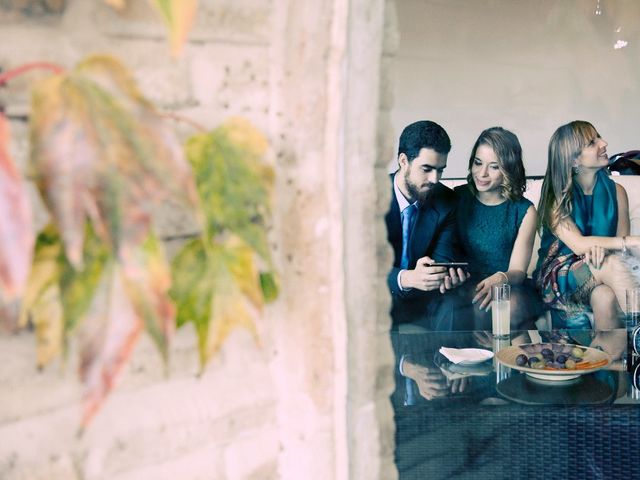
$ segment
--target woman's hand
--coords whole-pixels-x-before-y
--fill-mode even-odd
[[[586,264],[591,266],[596,269],[600,269],[606,255],[606,251],[603,247],[597,246],[592,246],[589,251],[585,253],[583,257]]]
[[[491,286],[498,284],[503,284],[505,280],[504,274],[497,272],[486,278],[476,285],[476,294],[472,301],[473,305],[479,303],[479,309],[489,311],[491,307]]]

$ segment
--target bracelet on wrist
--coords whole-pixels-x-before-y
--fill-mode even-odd
[[[504,283],[509,284],[509,278],[505,272],[499,271],[495,273],[501,274],[504,277],[505,281]]]

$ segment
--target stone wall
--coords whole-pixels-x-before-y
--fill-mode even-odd
[[[0,68],[7,69],[32,60],[47,60],[69,67],[91,52],[113,53],[132,69],[143,92],[161,109],[176,112],[211,128],[230,115],[244,115],[265,132],[272,143],[277,179],[273,241],[275,260],[283,280],[281,296],[260,323],[260,346],[244,332],[236,330],[199,378],[194,334],[190,328],[181,328],[172,346],[169,378],[163,377],[160,358],[147,337],[140,342],[122,379],[84,435],[77,437],[80,393],[73,350],[68,365],[55,364],[40,372],[35,371],[35,341],[30,331],[0,338],[0,479],[277,479],[393,479],[393,427],[389,402],[392,361],[388,337],[388,297],[383,279],[389,260],[382,218],[389,197],[385,165],[393,147],[389,116],[391,104],[388,59],[397,44],[392,2],[355,0],[320,2],[313,0],[201,0],[196,23],[182,57],[171,60],[162,25],[144,0],[129,0],[129,7],[120,15],[98,0],[67,0],[48,10],[37,6],[42,2],[29,2],[30,11],[0,10]],[[27,79],[15,82],[0,92],[0,101],[13,118],[14,154],[22,166],[27,152],[26,125],[19,119],[27,113]],[[189,231],[191,227],[181,213],[168,211],[163,226],[165,235]],[[182,136],[192,133],[187,125],[175,124]],[[40,210],[40,224],[47,216]]]

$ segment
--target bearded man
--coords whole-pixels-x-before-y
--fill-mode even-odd
[[[451,262],[460,260],[455,220],[456,197],[453,191],[439,182],[446,167],[451,144],[449,137],[441,126],[431,121],[419,121],[406,126],[400,137],[398,155],[398,170],[392,175],[393,189],[390,208],[385,217],[389,241],[394,250],[394,264],[388,275],[387,282],[393,298],[392,316],[395,329],[401,323],[414,323],[431,330],[451,330],[459,327],[463,319],[455,319],[455,310],[458,303],[456,296],[447,293],[465,282],[468,277],[463,269],[431,265],[437,262]]]

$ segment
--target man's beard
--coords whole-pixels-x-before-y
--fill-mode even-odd
[[[431,184],[430,188],[425,191],[420,190],[416,184],[411,181],[407,171],[405,174],[405,184],[408,192],[410,196],[413,201],[417,202],[418,208],[422,208],[428,200],[435,185]]]

